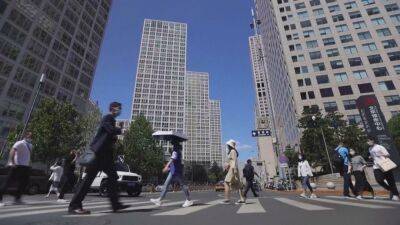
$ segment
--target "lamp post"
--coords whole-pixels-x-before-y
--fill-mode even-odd
[[[331,172],[332,176],[334,172],[333,173],[333,168],[330,157],[327,146],[325,137],[324,132],[322,128],[321,126],[320,128],[324,144],[325,149],[327,156]],[[314,114],[312,117],[312,120],[315,122],[317,118],[316,117]]]
[[[21,138],[24,134],[28,125],[33,111],[39,96],[39,94],[41,90],[42,86],[44,82],[45,74],[42,74],[40,79],[39,84],[36,90],[36,93],[30,108],[28,115],[24,124],[24,126],[22,131],[19,135],[18,139],[22,139]]]

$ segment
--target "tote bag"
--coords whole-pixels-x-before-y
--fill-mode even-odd
[[[397,166],[391,159],[387,158],[386,158],[382,160],[381,160],[378,162],[377,163],[380,168],[383,172],[387,172],[391,170],[396,168]]]

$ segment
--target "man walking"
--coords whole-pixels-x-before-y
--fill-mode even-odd
[[[102,120],[95,137],[90,146],[92,151],[95,153],[95,159],[86,169],[86,175],[72,198],[68,210],[69,214],[88,214],[91,212],[82,208],[82,203],[94,179],[99,171],[103,171],[107,174],[108,178],[107,182],[109,195],[113,211],[115,212],[129,207],[129,205],[123,205],[119,202],[117,182],[118,176],[115,169],[113,155],[113,146],[117,139],[117,135],[121,134],[121,129],[115,127],[115,118],[121,114],[121,103],[116,102],[112,102],[109,106],[110,113],[102,118]]]
[[[244,198],[247,198],[247,194],[250,188],[252,192],[254,196],[254,197],[258,197],[258,195],[255,189],[254,184],[254,176],[255,174],[258,178],[259,176],[254,170],[254,166],[253,168],[251,159],[248,159],[246,164],[243,170],[243,176],[245,177],[246,181],[246,187],[244,193]]]
[[[355,197],[357,195],[356,191],[351,180],[351,161],[349,156],[349,152],[348,148],[344,147],[343,142],[340,142],[338,146],[335,150],[341,160],[342,166],[340,173],[342,174],[344,180],[343,189],[343,195],[346,199],[347,198],[351,197],[349,191],[350,188]]]
[[[29,183],[30,170],[31,170],[30,166],[30,162],[31,154],[33,149],[32,142],[32,133],[28,131],[24,134],[24,139],[15,143],[12,148],[9,155],[10,163],[10,170],[3,184],[0,189],[0,208],[6,205],[2,202],[3,198],[3,195],[12,182],[17,182],[17,190],[15,194],[15,199],[14,204],[23,204],[21,197],[26,188]]]

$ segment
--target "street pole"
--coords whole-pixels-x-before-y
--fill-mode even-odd
[[[328,151],[326,142],[324,132],[322,128],[323,127],[320,127],[321,131],[324,144],[325,149],[328,159],[328,160],[330,167],[331,173],[333,176],[333,168],[329,153]]]
[[[45,74],[42,74],[39,83],[37,90],[36,88],[36,93],[30,108],[28,115],[24,124],[24,126],[22,131],[19,135],[18,140],[21,139],[25,132],[29,123],[31,116],[35,106],[38,99],[41,88],[44,82]]]

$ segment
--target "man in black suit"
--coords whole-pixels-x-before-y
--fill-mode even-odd
[[[116,124],[115,118],[121,114],[121,103],[116,102],[112,102],[109,107],[110,113],[103,117],[99,128],[90,146],[92,151],[95,152],[95,159],[86,169],[86,175],[71,200],[68,210],[69,214],[88,214],[91,212],[82,208],[82,203],[92,183],[99,171],[104,171],[108,177],[108,191],[113,211],[115,212],[130,207],[127,205],[123,205],[119,202],[117,182],[118,176],[115,168],[113,156],[113,146],[117,139],[117,135],[121,134],[121,129],[115,127],[115,122]]]

